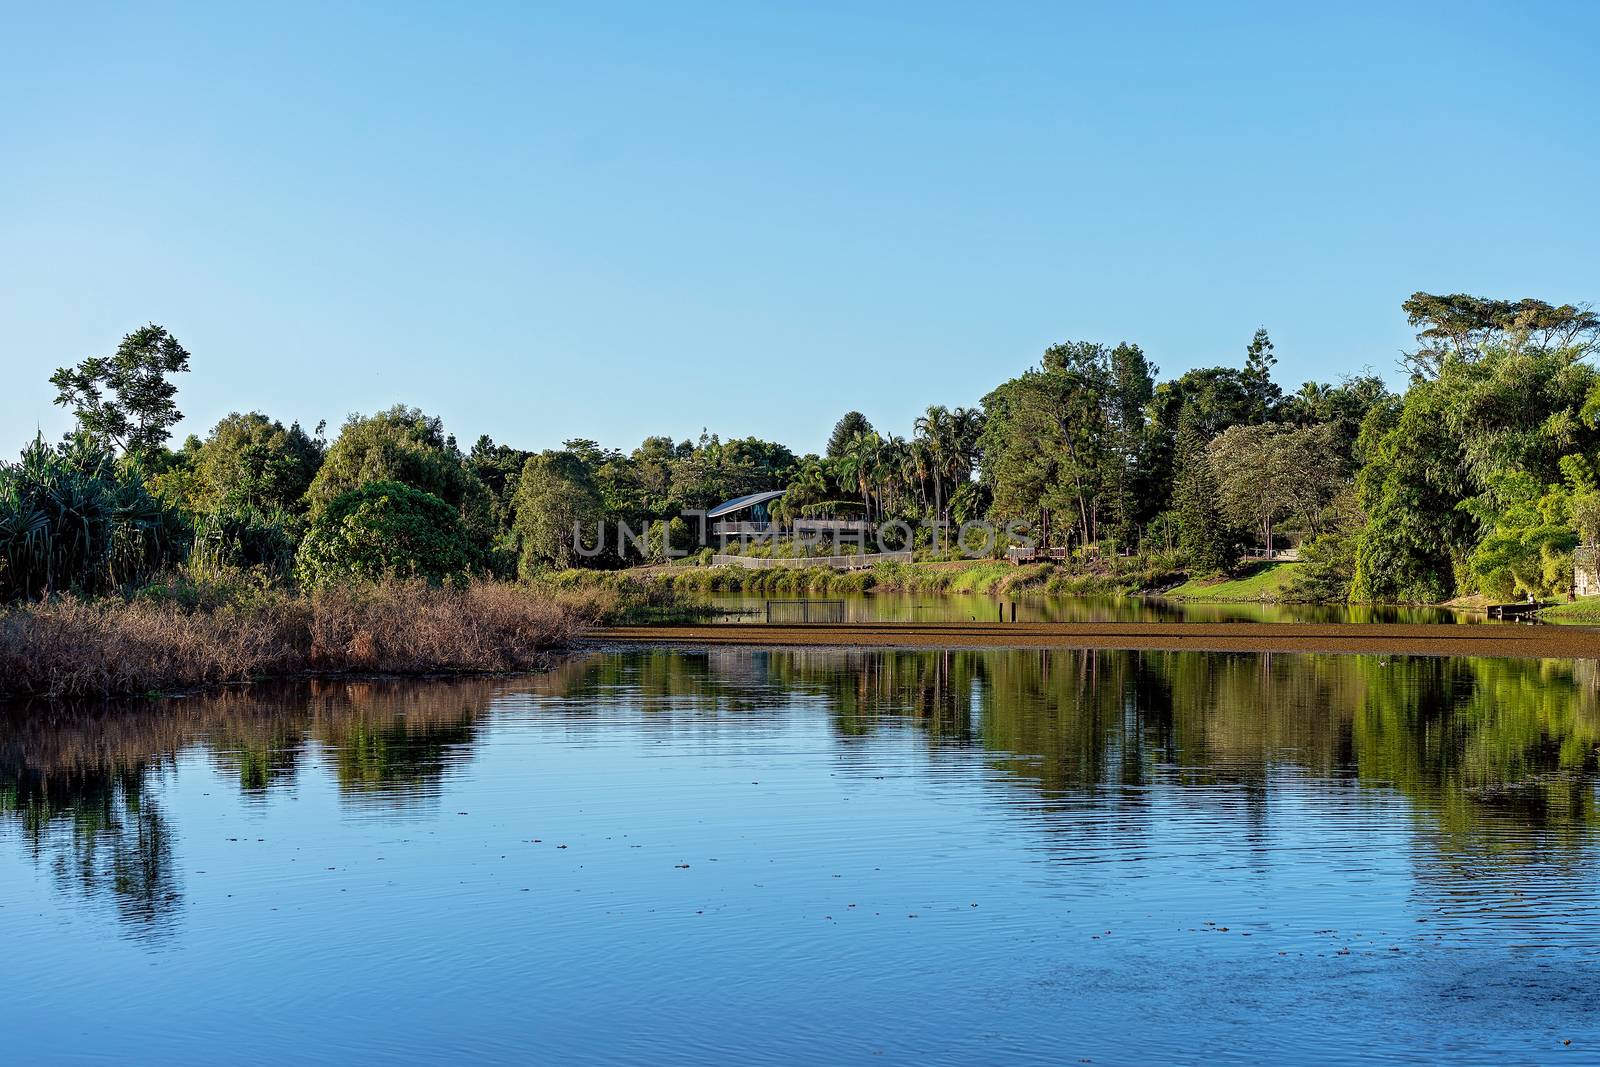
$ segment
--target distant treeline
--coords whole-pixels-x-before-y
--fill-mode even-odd
[[[0,471],[0,598],[37,599],[56,592],[129,593],[162,569],[253,576],[258,582],[315,585],[351,577],[531,577],[576,565],[615,568],[702,549],[706,531],[680,516],[759,489],[785,490],[772,509],[779,518],[836,513],[915,527],[925,550],[934,524],[1012,523],[1034,541],[1073,549],[1068,566],[1091,569],[1121,558],[1160,559],[1195,574],[1233,571],[1246,548],[1300,543],[1299,595],[1326,600],[1435,601],[1474,591],[1496,596],[1566,590],[1576,546],[1600,533],[1600,377],[1586,359],[1600,342],[1600,319],[1586,307],[1417,293],[1402,305],[1417,334],[1406,391],[1396,395],[1372,372],[1286,391],[1274,380],[1275,348],[1265,329],[1255,331],[1236,366],[1198,368],[1166,381],[1136,343],[1067,342],[1049,347],[1038,365],[998,385],[973,408],[932,406],[902,435],[877,430],[856,410],[839,419],[821,456],[758,439],[649,437],[627,454],[584,439],[534,453],[481,436],[465,450],[437,419],[409,406],[348,419],[334,438],[254,412],[226,416],[208,434],[169,448],[179,376],[191,357],[164,328],[152,324],[129,334],[115,352],[55,373],[56,402],[76,413],[77,429],[62,442],[35,441]],[[584,555],[573,535],[602,521],[654,528],[641,544]]]

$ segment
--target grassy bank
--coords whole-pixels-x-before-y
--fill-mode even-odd
[[[1600,625],[1600,597],[1587,597],[1570,603],[1556,605],[1539,611],[1536,616],[1542,621],[1554,623]]]
[[[1281,600],[1302,564],[1293,562],[1264,563],[1238,578],[1229,580],[1209,579],[1191,580],[1161,593],[1164,597],[1183,600],[1227,602]]]
[[[433,587],[421,582],[391,582],[373,585],[332,587],[300,595],[271,590],[219,592],[190,585],[152,588],[130,602],[117,599],[89,601],[65,597],[0,612],[0,695],[15,697],[99,697],[196,689],[304,673],[420,674],[515,671],[540,666],[547,652],[568,642],[595,622],[636,619],[623,596],[551,592],[482,581],[459,587]]]
[[[1002,560],[963,560],[940,562],[882,563],[868,570],[845,572],[817,566],[793,566],[759,569],[732,566],[667,568],[614,571],[570,570],[550,574],[543,582],[552,589],[568,591],[606,589],[637,597],[681,598],[697,594],[730,593],[763,596],[820,596],[856,594],[869,592],[937,595],[1007,595],[1033,593],[1064,595],[1129,595],[1171,578],[1174,568],[1160,561],[1142,564],[1119,560],[1117,564],[1077,571],[1046,562],[1016,566]]]

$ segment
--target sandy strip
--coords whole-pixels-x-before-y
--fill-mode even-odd
[[[596,642],[626,645],[943,648],[1035,648],[1217,651],[1222,652],[1320,652],[1356,654],[1600,659],[1600,630],[1566,626],[1513,624],[1441,624],[1115,623],[975,623],[754,624],[636,626],[603,628],[588,635]]]

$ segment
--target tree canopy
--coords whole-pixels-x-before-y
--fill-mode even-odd
[[[396,481],[443,500],[457,510],[468,536],[479,544],[487,543],[495,528],[493,495],[466,462],[452,438],[446,436],[440,418],[426,416],[420,409],[399,405],[369,417],[351,415],[333,442],[307,492],[313,518],[341,494],[373,481]]]
[[[87,358],[75,367],[59,368],[49,380],[57,388],[56,405],[73,409],[81,430],[112,443],[130,454],[146,453],[162,447],[182,415],[175,402],[177,387],[169,376],[188,371],[190,355],[164,327],[151,323],[126,335],[112,356]]]
[[[518,542],[519,573],[528,576],[545,569],[572,567],[578,560],[580,538],[585,530],[593,531],[603,516],[603,503],[591,473],[579,455],[571,451],[546,451],[529,457],[520,476],[515,499],[514,531]]]
[[[204,440],[191,436],[170,465],[154,479],[164,496],[193,513],[207,513],[225,509],[237,510],[302,512],[306,494],[323,461],[323,442],[306,434],[296,422],[288,427],[258,412],[234,413],[219,421]]]
[[[668,558],[660,524],[673,523],[672,549],[695,549],[716,541],[691,513],[758,490],[782,491],[770,510],[778,519],[845,518],[915,528],[914,547],[932,548],[933,530],[985,517],[1094,568],[1113,555],[1138,557],[1154,573],[1229,571],[1247,548],[1297,540],[1304,562],[1296,588],[1319,599],[1440,600],[1462,593],[1547,595],[1569,582],[1575,545],[1600,536],[1600,376],[1589,360],[1600,347],[1600,318],[1585,305],[1415,292],[1401,307],[1419,339],[1407,388],[1398,396],[1372,371],[1288,390],[1277,381],[1278,349],[1265,327],[1253,331],[1235,365],[1194,366],[1165,381],[1139,344],[1068,340],[1045,348],[1036,363],[992,388],[974,408],[934,402],[897,431],[875,429],[857,409],[839,419],[820,457],[756,437],[650,435],[629,452],[580,437],[537,453],[481,435],[465,455],[438,419],[407,405],[347,420],[331,444],[259,412],[232,413],[175,451],[164,444],[179,416],[174,378],[189,369],[190,354],[155,324],[127,334],[115,353],[55,372],[56,402],[74,410],[79,430],[58,448],[38,442],[0,478],[0,581],[9,596],[120,587],[157,565],[251,567],[286,576],[291,557],[304,578],[413,570],[435,577],[475,567],[505,577],[576,565],[612,567]],[[612,525],[598,552],[583,545],[602,519]],[[618,547],[617,525],[641,535],[649,522],[658,529]]]
[[[395,481],[376,480],[342,492],[318,512],[300,546],[297,561],[299,576],[309,584],[355,579],[423,577],[435,582],[468,573],[474,565],[474,553],[456,509],[436,496]]]
[[[844,452],[852,440],[859,435],[864,436],[873,433],[873,427],[862,413],[853,410],[848,412],[835,424],[826,446],[826,456],[831,459],[838,459]]]

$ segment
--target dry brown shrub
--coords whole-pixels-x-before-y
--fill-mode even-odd
[[[523,587],[485,582],[439,589],[420,581],[326,588],[308,594],[259,596],[245,603],[190,610],[172,602],[85,601],[63,596],[42,604],[13,607],[0,614],[0,694],[19,696],[97,696],[204,688],[302,672],[443,673],[509,671],[538,667],[548,651],[573,639],[601,613],[593,603],[536,592]]]

